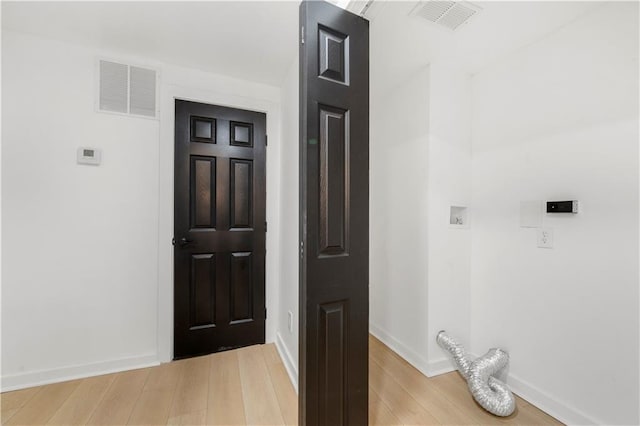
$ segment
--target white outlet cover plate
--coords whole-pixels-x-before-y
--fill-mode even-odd
[[[553,228],[537,228],[537,246],[540,248],[553,248],[554,241],[553,238]]]

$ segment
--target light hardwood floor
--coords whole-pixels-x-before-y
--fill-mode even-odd
[[[42,386],[1,394],[1,424],[14,425],[51,424],[62,425],[204,425],[276,425],[297,423],[297,397],[274,345],[254,346],[207,356],[178,361],[154,367]],[[374,337],[370,337],[369,365],[370,369],[369,407],[370,425],[484,424],[548,425],[561,423],[519,398],[517,413],[507,418],[499,418],[486,413],[472,399],[462,378],[455,372],[428,379]]]

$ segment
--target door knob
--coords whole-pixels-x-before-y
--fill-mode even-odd
[[[194,241],[190,239],[185,238],[187,237],[182,237],[179,241],[180,246],[183,247],[188,245]]]

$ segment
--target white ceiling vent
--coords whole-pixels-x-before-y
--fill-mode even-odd
[[[451,1],[429,0],[428,1],[420,2],[412,13],[434,23],[452,30],[456,30],[462,25],[466,23],[475,15],[480,12],[481,8],[468,2],[460,1]]]
[[[98,110],[102,111],[154,118],[156,118],[158,110],[157,105],[157,71],[150,69],[103,60],[99,60],[99,69]]]

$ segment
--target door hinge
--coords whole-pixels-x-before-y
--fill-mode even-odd
[[[265,135],[265,146],[268,146],[268,135]]]
[[[171,242],[174,247],[175,245],[175,237],[173,237]]]
[[[267,232],[267,221],[265,221],[265,232]]]
[[[304,26],[302,26],[301,29],[301,44],[304,44],[305,43],[304,34]]]
[[[267,308],[265,306],[264,316],[266,320],[267,318]]]

